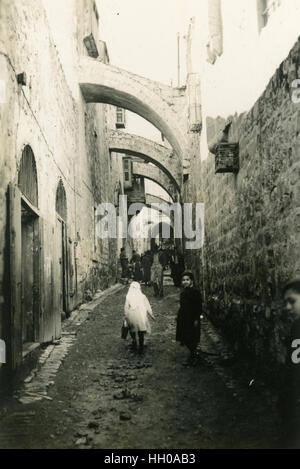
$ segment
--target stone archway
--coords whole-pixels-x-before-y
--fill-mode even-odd
[[[153,141],[136,135],[118,131],[111,131],[109,133],[109,147],[110,151],[124,154],[141,158],[142,159],[147,162],[151,162],[163,171],[172,181],[177,187],[178,191],[180,191],[182,180],[182,164],[180,158],[170,149]]]
[[[39,341],[41,334],[41,284],[40,267],[42,260],[41,228],[42,224],[38,207],[39,203],[38,177],[35,157],[30,145],[26,145],[22,152],[17,180],[18,186],[11,182],[8,193],[9,201],[9,229],[10,301],[11,316],[9,320],[10,334],[13,338],[10,342],[8,353],[9,366],[14,370],[21,362],[24,354]]]
[[[170,179],[161,169],[156,166],[145,163],[141,163],[134,161],[133,164],[133,174],[151,180],[156,183],[166,191],[174,202],[178,199],[178,192],[177,188]]]
[[[127,109],[139,115],[149,121],[163,133],[181,159],[183,163],[188,154],[188,143],[186,135],[187,129],[186,97],[184,91],[169,87],[113,66],[109,65],[88,57],[81,57],[79,67],[79,83],[83,96],[87,103],[98,102],[109,104]]]
[[[170,202],[156,195],[148,193],[146,193],[146,204],[149,205],[157,206],[161,204],[165,204],[170,205]]]
[[[163,209],[165,208],[160,207],[156,204],[151,204],[146,202],[148,201],[146,199],[145,207],[156,211],[162,214],[167,216],[169,215],[169,211]],[[166,201],[165,203],[168,205],[169,205]]]

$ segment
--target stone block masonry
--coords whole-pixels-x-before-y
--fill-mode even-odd
[[[116,280],[116,244],[114,240],[108,243],[97,240],[95,234],[95,207],[102,201],[113,201],[114,196],[111,185],[110,155],[106,133],[107,121],[105,104],[86,104],[77,85],[77,93],[73,92],[67,79],[68,64],[64,63],[47,18],[42,0],[35,1],[31,0],[22,5],[17,1],[2,0],[0,7],[0,78],[5,84],[5,100],[1,99],[0,108],[0,137],[1,147],[0,170],[0,338],[7,342],[8,361],[7,368],[11,366],[11,349],[19,362],[22,355],[22,343],[14,338],[12,321],[16,321],[22,329],[22,312],[19,307],[12,319],[11,251],[10,235],[15,235],[12,222],[18,227],[18,236],[22,238],[22,219],[15,214],[13,220],[9,220],[8,185],[18,186],[18,178],[23,150],[27,144],[32,150],[36,166],[38,201],[36,208],[39,226],[39,246],[35,251],[33,266],[37,283],[38,298],[31,298],[36,315],[30,326],[35,330],[31,337],[25,337],[26,341],[44,343],[60,336],[60,319],[83,301],[85,290],[95,291],[107,287]],[[63,186],[66,202],[64,226],[59,237],[57,226],[63,226],[57,217],[56,194],[59,183]],[[75,19],[78,24],[77,36],[72,37],[73,56],[78,58],[78,43],[82,45],[80,56],[84,47],[79,23],[85,20],[82,5],[78,1]],[[17,80],[17,75],[26,72],[27,81],[20,85]],[[21,253],[16,253],[16,263],[24,264]]]
[[[284,313],[281,298],[281,288],[289,278],[300,275],[300,112],[300,105],[293,103],[291,83],[300,76],[300,40],[298,40],[287,58],[280,66],[270,81],[265,91],[248,113],[231,117],[232,123],[229,134],[229,142],[239,142],[239,160],[240,168],[238,174],[215,174],[215,157],[211,154],[202,164],[201,173],[202,187],[205,206],[205,242],[203,252],[199,253],[197,263],[201,268],[200,282],[202,286],[209,318],[230,337],[237,350],[245,350],[258,358],[260,363],[268,369],[275,367],[285,359],[284,339],[291,319]],[[207,123],[208,144],[226,125],[225,119],[220,118],[214,119],[208,118]],[[197,190],[192,172],[188,184],[193,196]]]

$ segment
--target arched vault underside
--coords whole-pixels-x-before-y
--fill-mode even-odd
[[[141,163],[134,161],[133,164],[133,174],[153,181],[163,188],[169,195],[173,201],[177,201],[179,199],[179,195],[177,189],[168,176],[159,168],[155,166],[145,163]]]
[[[148,193],[145,194],[146,200],[146,204],[149,205],[154,205],[159,206],[157,205],[165,204],[169,205],[174,202],[170,202],[158,196]]]
[[[187,124],[186,112],[183,111],[186,107],[186,99],[185,94],[181,95],[179,91],[173,88],[131,73],[125,70],[103,63],[98,60],[88,57],[82,56],[80,60],[79,69],[79,84],[84,98],[87,103],[105,103],[124,108],[129,110],[139,115],[149,121],[163,133],[175,151],[179,156],[182,162],[188,157]]]
[[[138,157],[147,162],[151,162],[162,170],[173,182],[177,186],[177,190],[180,191],[182,180],[182,166],[180,158],[171,150],[151,140],[131,134],[119,131],[110,130],[108,134],[109,136],[109,150],[113,152],[125,154],[132,156]]]
[[[169,208],[171,204],[171,203],[157,196],[147,193],[145,195],[146,202],[145,205],[150,208],[157,211],[161,212],[162,214],[170,217],[170,212]]]

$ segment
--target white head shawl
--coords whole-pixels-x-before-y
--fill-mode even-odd
[[[128,306],[129,307],[133,309],[139,308],[140,309],[144,309],[145,301],[146,296],[142,293],[140,284],[138,282],[134,281],[133,281],[130,286],[126,297],[126,302]]]

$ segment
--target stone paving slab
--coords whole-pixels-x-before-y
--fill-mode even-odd
[[[180,290],[167,285],[164,298],[154,298],[152,288],[142,287],[153,308],[156,321],[152,323],[153,334],[146,336],[145,355],[141,356],[131,350],[129,337],[126,342],[119,336],[126,291],[118,291],[112,298],[106,297],[88,316],[80,326],[76,326],[78,317],[69,323],[69,328],[64,328],[61,340],[41,354],[41,364],[35,369],[31,380],[24,384],[18,396],[22,401],[14,400],[15,405],[9,408],[0,423],[0,448],[76,448],[81,449],[104,448],[242,448],[271,447],[276,431],[269,401],[265,401],[264,395],[254,396],[250,388],[235,372],[231,367],[222,367],[222,359],[230,354],[223,339],[207,320],[203,320],[202,336],[199,351],[199,361],[195,367],[183,367],[183,361],[188,355],[187,349],[175,342],[176,315]]]
[[[86,304],[81,305],[80,309],[73,312],[69,319],[65,320],[62,326],[62,335],[60,339],[55,341],[55,345],[50,344],[42,353],[37,361],[40,367],[32,370],[29,375],[25,378],[23,387],[13,395],[22,404],[29,404],[43,399],[52,400],[48,395],[47,391],[52,384],[54,384],[54,379],[69,350],[73,345],[76,340],[76,331],[68,331],[69,327],[79,326],[88,318],[89,314],[95,310],[103,300],[121,290],[125,286],[117,284],[110,288],[96,295],[92,301]]]

